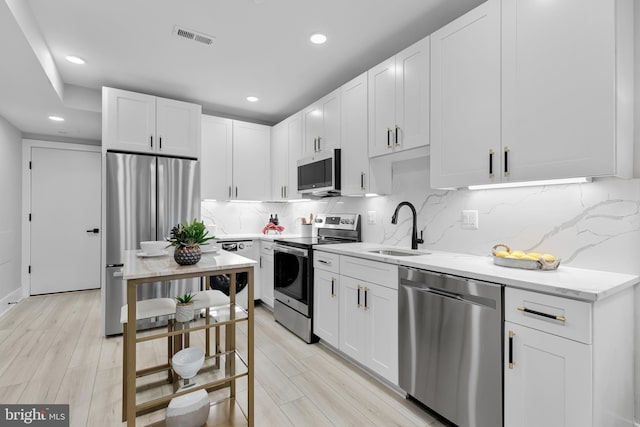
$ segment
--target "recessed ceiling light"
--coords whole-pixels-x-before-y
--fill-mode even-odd
[[[245,99],[247,99],[247,101],[252,102],[256,102],[260,99],[254,96],[249,96]]]
[[[85,64],[85,61],[83,59],[76,56],[66,56],[65,59],[71,63],[80,65]]]
[[[326,42],[327,41],[327,37],[323,34],[319,33],[315,33],[310,36],[310,41],[315,44],[322,44]]]
[[[65,120],[64,118],[57,116],[49,116],[48,118],[53,121],[61,122]]]

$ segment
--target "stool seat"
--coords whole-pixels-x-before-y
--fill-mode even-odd
[[[176,303],[174,299],[168,298],[155,298],[153,299],[144,300],[136,302],[136,320],[150,318],[159,316],[175,314],[176,310]],[[128,306],[126,303],[121,309],[121,314],[120,323],[128,323]]]
[[[223,305],[230,303],[230,299],[222,292],[218,290],[207,290],[196,293],[193,298],[194,306],[194,310]]]

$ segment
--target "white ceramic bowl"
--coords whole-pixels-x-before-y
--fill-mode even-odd
[[[202,366],[204,362],[205,353],[203,349],[196,347],[190,347],[177,352],[172,359],[172,366],[175,372],[184,379],[189,379],[194,377]]]
[[[161,253],[167,247],[169,243],[164,241],[145,241],[140,243],[140,247],[143,252],[150,255]]]

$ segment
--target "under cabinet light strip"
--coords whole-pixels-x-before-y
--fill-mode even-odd
[[[478,185],[469,186],[468,189],[471,190],[495,189],[502,188],[524,187],[531,186],[543,186],[550,185],[567,184],[571,184],[591,182],[592,180],[591,178],[583,177],[578,178],[555,179],[551,180],[530,181],[520,182],[513,182],[496,184]]]

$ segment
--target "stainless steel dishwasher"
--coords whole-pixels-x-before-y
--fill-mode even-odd
[[[434,411],[461,427],[499,427],[503,425],[503,377],[502,373],[503,343],[503,285],[411,268],[401,267],[399,271],[399,384],[401,389]]]

